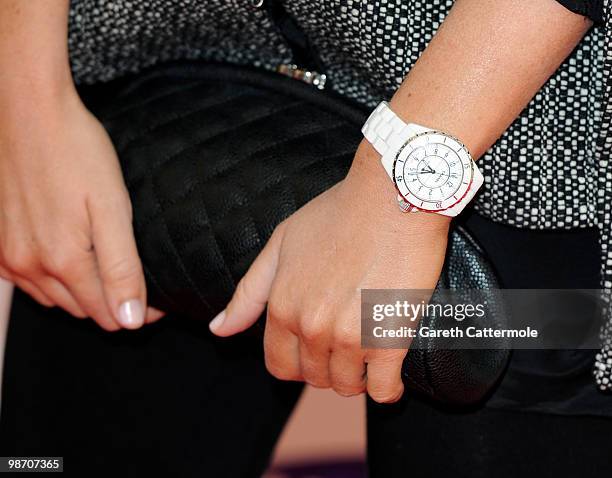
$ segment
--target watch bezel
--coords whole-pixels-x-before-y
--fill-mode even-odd
[[[436,130],[429,130],[410,136],[397,151],[394,157],[392,169],[392,178],[395,187],[400,196],[414,208],[420,211],[435,213],[445,211],[452,208],[458,204],[466,197],[472,186],[475,174],[474,169],[474,161],[467,147],[457,138],[447,133]],[[398,161],[406,148],[410,147],[412,150],[408,155],[417,148],[413,147],[414,143],[420,138],[424,136],[432,136],[435,135],[441,136],[446,139],[442,143],[449,147],[448,140],[456,143],[457,149],[451,148],[458,156],[461,161],[467,160],[469,167],[467,171],[470,176],[468,181],[462,183],[453,196],[441,201],[426,201],[413,194],[402,180],[403,188],[398,182]]]

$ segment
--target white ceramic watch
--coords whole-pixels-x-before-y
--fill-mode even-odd
[[[369,117],[362,129],[364,136],[382,156],[382,165],[394,183],[398,193],[398,202],[402,211],[427,211],[453,217],[458,215],[472,199],[484,181],[466,146],[453,136],[415,124],[407,124],[394,113],[387,102],[381,102]]]

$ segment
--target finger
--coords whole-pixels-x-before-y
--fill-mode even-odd
[[[6,268],[0,265],[0,278],[12,283],[29,295],[35,300],[45,307],[52,307],[56,305],[38,286],[28,279],[18,274],[12,273]]]
[[[337,347],[332,351],[329,365],[331,385],[335,392],[343,396],[353,396],[365,392],[366,388],[366,365],[364,361],[363,354],[355,353],[354,348],[342,347]]]
[[[98,268],[94,254],[90,251],[82,251],[71,255],[70,263],[63,268],[63,270],[57,272],[55,276],[66,288],[87,316],[92,318],[99,326],[108,331],[118,331],[120,328],[109,309],[104,296],[101,280],[98,274]]]
[[[42,274],[31,281],[38,286],[43,293],[54,303],[75,317],[80,318],[85,318],[89,315],[81,308],[67,288],[59,281],[53,277]]]
[[[350,305],[344,305],[341,309],[345,311],[345,315],[340,317],[335,326],[332,353],[330,359],[330,377],[333,389],[342,396],[351,396],[363,393],[366,389],[366,352],[362,347],[359,323],[360,305],[353,301]]]
[[[268,317],[264,335],[264,347],[266,367],[273,376],[281,380],[302,381],[303,377],[301,373],[299,350],[299,342],[297,336],[284,326],[280,326],[272,317]]]
[[[99,274],[108,308],[119,325],[127,329],[138,329],[144,324],[146,309],[146,289],[144,276],[134,237],[129,208],[129,203],[115,206],[99,201],[94,202],[90,201],[88,207],[92,229],[92,241],[95,252]]]
[[[304,319],[300,324],[298,336],[299,340],[300,367],[303,380],[316,388],[328,388],[331,386],[329,370],[329,362],[331,354],[331,335],[325,325],[328,318],[325,313],[321,312]]]
[[[152,307],[148,307],[147,310],[145,322],[147,324],[153,323],[159,320],[165,316],[165,312],[163,312]]]
[[[276,273],[282,237],[278,227],[262,251],[239,283],[233,296],[227,307],[210,323],[210,329],[217,336],[225,337],[230,336],[245,330],[255,323],[264,311]]]
[[[56,305],[40,288],[30,281],[24,278],[15,276],[8,280],[14,283],[18,287],[33,298],[35,300],[42,305],[46,307],[52,307]]]
[[[317,388],[330,388],[331,386],[329,366],[329,362],[331,354],[328,346],[317,346],[313,344],[308,344],[303,341],[299,341],[300,367],[302,377],[305,382]]]
[[[366,375],[367,392],[373,400],[379,403],[393,403],[399,400],[403,393],[404,388],[401,376],[402,363],[407,353],[407,350],[376,350],[368,354]]]

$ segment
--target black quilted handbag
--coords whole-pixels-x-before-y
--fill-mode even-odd
[[[226,306],[238,282],[264,245],[277,224],[301,206],[345,177],[361,137],[360,130],[368,112],[340,98],[279,74],[238,67],[190,62],[159,67],[134,77],[88,90],[89,106],[106,126],[116,146],[133,204],[135,234],[145,270],[151,304],[165,311],[208,321]],[[502,374],[509,354],[506,350],[438,350],[435,339],[422,343],[409,352],[403,368],[406,385],[439,401],[451,403],[473,403],[483,398]],[[439,288],[485,289],[498,287],[497,280],[482,251],[462,228],[454,228],[449,242],[448,257]],[[494,317],[495,326],[501,327],[505,318],[501,312]]]

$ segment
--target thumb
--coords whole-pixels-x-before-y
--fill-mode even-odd
[[[239,282],[232,298],[224,311],[217,315],[210,324],[210,330],[216,335],[222,337],[234,335],[247,329],[255,323],[264,311],[276,273],[282,240],[282,230],[279,226],[274,232],[265,247],[253,263],[243,278]]]
[[[144,325],[146,310],[146,288],[142,267],[134,237],[129,209],[129,204],[123,204],[118,207],[111,207],[107,204],[101,203],[90,204],[90,211],[94,246],[104,293],[110,309],[119,325],[127,329],[136,329]]]

